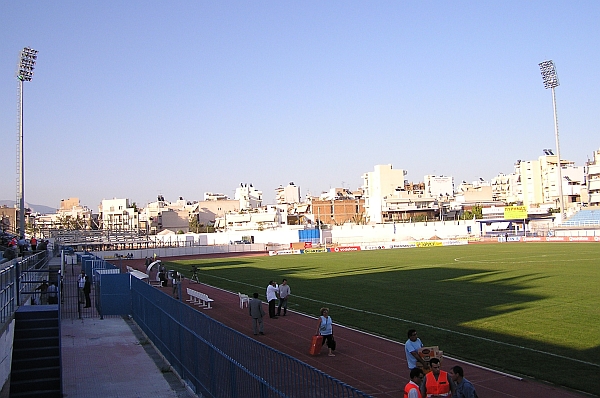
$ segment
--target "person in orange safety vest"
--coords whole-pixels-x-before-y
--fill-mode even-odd
[[[423,379],[424,375],[423,370],[419,368],[413,368],[410,372],[410,382],[405,386],[404,391],[404,398],[422,398],[421,391],[420,393],[419,385]]]
[[[431,372],[426,375],[420,387],[422,397],[451,397],[455,391],[455,386],[452,380],[449,376],[447,372],[441,370],[441,365],[439,359],[433,357],[430,361]]]

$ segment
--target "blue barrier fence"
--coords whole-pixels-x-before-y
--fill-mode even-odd
[[[368,395],[286,354],[280,352],[250,338],[216,321],[195,309],[135,278],[131,278],[131,293],[133,318],[177,372],[196,392],[208,397],[258,397],[262,398],[281,397],[367,397]]]
[[[19,305],[23,305],[25,301],[29,300],[36,286],[40,283],[42,279],[48,279],[46,267],[50,253],[47,251],[41,251],[27,257],[13,260],[3,264],[0,270],[0,325],[12,320],[13,315]]]

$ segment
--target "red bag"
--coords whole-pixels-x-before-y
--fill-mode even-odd
[[[319,335],[316,335],[312,336],[311,346],[309,351],[310,355],[318,355],[321,351],[323,343],[323,336]]]

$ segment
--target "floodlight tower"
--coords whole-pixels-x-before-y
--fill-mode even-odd
[[[17,163],[18,172],[17,181],[17,202],[19,205],[19,235],[25,235],[25,217],[24,194],[24,169],[23,146],[23,82],[32,80],[33,72],[37,57],[38,51],[25,46],[20,54],[20,59],[18,68],[17,79],[19,81],[18,100],[18,140]]]
[[[553,107],[554,115],[555,138],[556,144],[556,155],[558,160],[557,165],[557,173],[559,196],[559,202],[561,218],[561,221],[564,213],[563,199],[562,178],[562,170],[559,143],[559,139],[558,124],[556,103],[555,92],[555,88],[559,86],[559,82],[554,64],[552,60],[548,60],[542,62],[539,64],[545,88],[550,88],[552,92]]]

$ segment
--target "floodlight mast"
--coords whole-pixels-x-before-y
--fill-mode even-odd
[[[19,83],[18,97],[19,95],[18,106],[19,117],[18,119],[19,125],[18,152],[17,150],[18,165],[17,202],[19,206],[19,236],[25,236],[25,217],[24,194],[24,173],[23,128],[23,81],[31,81],[37,57],[38,51],[28,47],[24,47],[20,54],[20,59],[18,68],[17,79]]]
[[[559,196],[559,201],[561,220],[563,219],[564,211],[562,181],[562,169],[560,153],[558,124],[556,103],[555,92],[555,88],[559,86],[559,82],[554,64],[552,60],[548,60],[542,62],[539,64],[543,80],[544,85],[546,89],[550,88],[552,92],[554,119],[555,134],[557,163],[557,173]]]

